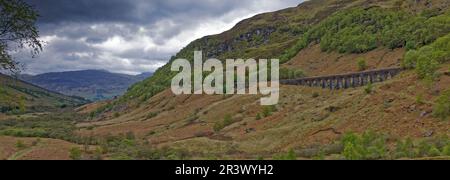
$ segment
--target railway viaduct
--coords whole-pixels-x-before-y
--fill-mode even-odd
[[[371,83],[371,84],[384,81],[392,78],[400,73],[404,69],[399,67],[389,68],[374,70],[353,73],[333,75],[302,78],[298,79],[280,80],[280,83],[286,85],[294,85],[314,87],[320,87],[326,89],[344,89],[356,87],[364,86]]]

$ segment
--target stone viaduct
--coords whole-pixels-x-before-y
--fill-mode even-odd
[[[325,76],[309,77],[305,78],[284,80],[280,80],[280,83],[286,85],[295,85],[315,87],[320,87],[325,89],[327,88],[332,90],[335,89],[346,89],[348,88],[364,86],[370,83],[375,83],[384,81],[392,78],[400,73],[404,68],[394,67],[396,68],[389,68],[374,70],[353,73],[334,75]]]

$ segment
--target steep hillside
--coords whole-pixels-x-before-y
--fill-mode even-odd
[[[338,39],[334,42],[345,41],[350,45],[355,44],[361,44],[362,51],[356,48],[356,52],[365,52],[380,47],[392,48],[405,47],[409,41],[409,46],[419,47],[424,44],[432,42],[437,37],[444,35],[448,32],[448,17],[436,18],[433,24],[439,24],[439,26],[430,27],[428,33],[420,30],[427,27],[423,22],[435,16],[443,13],[449,6],[449,2],[444,0],[429,0],[425,1],[373,0],[369,1],[359,0],[314,0],[305,2],[296,7],[290,8],[271,13],[260,14],[239,23],[232,29],[221,34],[203,37],[191,43],[174,56],[168,64],[156,71],[154,76],[132,86],[128,92],[111,106],[103,109],[109,110],[122,107],[127,104],[144,102],[153,96],[169,87],[171,79],[176,73],[170,71],[170,65],[173,60],[179,58],[193,59],[193,50],[202,50],[205,57],[209,58],[213,57],[223,60],[227,58],[280,58],[282,62],[286,62],[294,57],[302,49],[313,43],[318,43],[322,38],[332,36],[339,37],[345,34],[356,34],[348,39]],[[343,18],[351,19],[359,16],[363,17],[352,22],[344,21],[340,26],[348,26],[345,31],[332,32],[327,26]],[[402,25],[405,34],[414,34],[414,38],[400,36],[389,45],[389,41],[376,39],[387,34],[386,39],[399,34],[394,27]],[[321,50],[333,51],[342,46],[335,43],[337,47],[324,48],[322,43]],[[368,42],[362,41],[368,36],[375,41]],[[424,40],[427,33],[436,35]],[[306,69],[302,67],[290,67],[290,69]],[[385,22],[384,17],[395,18]],[[417,33],[411,32],[420,25]],[[326,29],[331,31],[329,33],[322,30]],[[339,13],[330,18],[335,12]],[[342,48],[342,52],[348,52]],[[280,77],[286,77],[283,73]],[[373,12],[374,16],[369,15]],[[408,26],[413,24],[417,26]],[[414,19],[409,21],[403,20]]]
[[[105,117],[99,121],[88,121],[77,124],[81,129],[78,134],[86,137],[99,138],[113,136],[118,136],[132,132],[139,139],[143,139],[160,148],[169,147],[188,154],[186,158],[206,158],[210,157],[255,159],[260,157],[271,158],[276,154],[294,150],[299,157],[309,158],[316,155],[321,149],[336,148],[326,154],[335,154],[341,152],[340,146],[335,147],[344,134],[349,132],[362,133],[372,131],[387,135],[391,140],[387,145],[395,148],[396,142],[410,138],[416,141],[450,135],[448,131],[450,127],[449,121],[443,121],[433,116],[433,110],[440,93],[449,90],[450,76],[443,76],[431,87],[419,82],[414,72],[410,71],[404,73],[392,80],[379,84],[374,85],[369,95],[364,87],[346,90],[332,91],[306,87],[292,86],[282,86],[280,103],[272,111],[259,105],[259,96],[224,96],[193,95],[173,96],[169,89],[149,99],[146,104],[136,109],[124,111]],[[226,121],[230,122],[222,125]]]
[[[77,106],[81,104],[87,103],[87,101],[81,98],[75,97],[70,97],[57,93],[50,91],[10,77],[2,74],[0,74],[0,114],[9,113],[14,113],[21,114],[29,112],[41,112],[50,111],[66,107],[71,107]]]
[[[139,101],[144,101],[169,87],[171,79],[176,73],[170,71],[170,65],[172,61],[178,58],[184,58],[193,61],[193,50],[202,50],[205,57],[211,58],[213,57],[223,60],[227,58],[274,58],[283,54],[283,52],[297,42],[297,38],[310,28],[310,26],[319,22],[337,10],[344,8],[352,4],[352,1],[339,1],[317,0],[315,1],[308,1],[297,7],[291,8],[271,13],[260,14],[239,23],[230,30],[217,35],[207,36],[194,41],[184,48],[172,58],[169,63],[156,71],[153,77],[145,80],[133,86],[116,104],[121,104]]]
[[[397,0],[373,0],[369,1],[351,0],[315,0],[305,2],[297,7],[256,16],[240,23],[230,30],[221,34],[202,38],[192,43],[178,53],[176,57],[192,58],[193,50],[203,50],[205,57],[232,58],[266,58],[279,57],[283,61],[282,68],[303,70],[307,76],[338,74],[380,68],[404,66],[406,70],[394,78],[387,81],[358,88],[331,91],[325,89],[297,86],[281,86],[280,104],[273,106],[259,106],[259,96],[189,95],[176,96],[167,88],[173,73],[169,71],[170,63],[157,71],[155,76],[135,85],[121,98],[90,111],[83,109],[83,113],[89,113],[90,117],[78,125],[77,135],[99,139],[125,135],[135,137],[154,147],[163,149],[177,158],[211,159],[249,159],[266,158],[285,159],[290,157],[342,159],[385,159],[442,157],[447,160],[450,155],[449,129],[450,79],[450,21],[449,2],[444,0],[403,1]],[[127,158],[135,158],[132,153],[121,156]]]
[[[59,72],[51,73],[47,73],[34,76],[26,75],[21,77],[23,80],[44,88],[67,95],[83,97],[87,99],[95,101],[96,100],[110,99],[116,96],[122,95],[130,86],[151,76],[151,73],[144,73],[136,76],[114,73],[102,70],[85,70],[81,71]]]

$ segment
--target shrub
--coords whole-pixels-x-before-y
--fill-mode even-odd
[[[325,152],[322,150],[320,150],[313,158],[313,160],[325,160]]]
[[[69,154],[70,152],[69,157],[73,160],[80,160],[82,155],[81,149],[77,147],[74,147],[70,149]]]
[[[443,149],[442,154],[445,156],[450,156],[450,144],[447,144]]]
[[[305,77],[305,74],[302,70],[298,69],[292,69],[284,68],[280,68],[279,72],[280,74],[280,79],[296,79]]]
[[[311,28],[298,40],[297,44],[288,50],[280,57],[282,63],[291,59],[301,50],[310,44],[315,42],[320,44],[322,51],[337,51],[341,53],[363,53],[374,49],[382,45],[392,49],[405,47],[409,50],[416,49],[428,44],[440,37],[444,36],[450,32],[450,13],[443,14],[439,11],[434,11],[425,16],[411,14],[407,12],[395,10],[389,10],[381,8],[372,8],[368,9],[354,8],[335,13]]]
[[[216,122],[213,127],[213,129],[215,132],[219,132],[220,131],[224,128],[222,124],[223,123],[217,122]]]
[[[437,69],[438,69],[440,64],[450,61],[450,52],[447,50],[450,49],[450,34],[445,36],[438,39],[430,45],[422,47],[418,51],[414,50],[408,51],[405,55],[404,62],[403,60],[402,66],[406,68],[414,68],[420,79],[425,79],[432,80],[435,78]]]
[[[270,106],[264,106],[263,109],[262,113],[263,117],[268,117],[272,115],[272,113],[277,111],[276,106],[272,105]]]
[[[395,158],[402,158],[406,157],[410,158],[414,158],[418,156],[418,152],[416,152],[414,148],[415,148],[413,143],[412,139],[409,138],[405,140],[398,141],[396,147],[396,151]]]
[[[261,114],[259,113],[257,114],[255,119],[257,120],[261,120]]]
[[[136,138],[135,134],[131,131],[130,131],[126,133],[125,138],[129,140],[135,140]]]
[[[447,155],[449,149],[448,149],[450,144],[449,143],[448,137],[444,136],[432,139],[425,139],[414,142],[409,138],[405,140],[397,142],[397,146],[395,156],[395,158],[410,158],[412,159],[420,157],[434,157],[443,155]]]
[[[367,94],[371,94],[373,91],[373,87],[372,83],[370,83],[365,87],[364,92]]]
[[[343,156],[348,160],[359,160],[363,159],[364,155],[360,154],[360,151],[356,145],[352,143],[346,143],[344,147]]]
[[[416,96],[416,104],[422,105],[425,104],[424,99],[422,94],[420,94]]]
[[[215,132],[218,132],[224,128],[232,124],[233,124],[233,120],[231,116],[232,115],[226,115],[223,120],[224,121],[218,122],[216,122],[213,128]]]
[[[434,107],[433,114],[434,116],[443,120],[448,120],[450,115],[450,90],[448,90],[444,92],[439,96]]]
[[[16,143],[15,147],[16,145],[16,149],[17,148],[21,150],[21,149],[25,149],[26,147],[26,146],[22,140],[18,140]]]
[[[97,157],[102,157],[102,154],[108,154],[108,159],[121,160],[152,160],[167,159],[180,160],[186,158],[188,154],[186,151],[182,150],[174,149],[170,149],[167,147],[162,147],[161,149],[157,149],[151,145],[148,141],[143,141],[139,139],[130,139],[125,136],[127,135],[112,136],[110,135],[101,140],[100,139],[99,147],[102,149],[98,151],[99,156]]]
[[[151,119],[159,115],[158,114],[157,112],[152,112],[148,114],[146,118],[149,119]]]
[[[365,71],[367,68],[367,64],[364,58],[358,58],[357,63],[359,72],[360,71]]]
[[[228,125],[230,125],[232,123],[232,119],[231,114],[230,116],[229,114],[225,116],[223,122],[223,124]]]
[[[290,151],[286,153],[282,153],[274,156],[273,159],[278,160],[296,160],[297,158],[297,157],[294,150],[292,149],[290,150],[288,150]]]
[[[89,117],[90,119],[94,119],[96,116],[96,112],[94,111],[89,113]]]
[[[419,56],[418,52],[415,50],[411,50],[407,52],[406,53],[404,59],[402,63],[402,66],[405,68],[415,68],[418,56]]]
[[[103,154],[105,154],[105,150],[104,152],[103,148],[100,147],[96,147],[94,151],[92,159],[95,160],[100,160],[104,159],[102,157]]]
[[[382,159],[387,157],[386,140],[383,135],[376,134],[371,132],[367,132],[362,135],[357,135],[353,133],[349,133],[344,136],[341,141],[344,147],[342,154],[347,160],[354,160],[377,159]]]
[[[147,133],[147,136],[151,136],[156,134],[156,132],[155,131],[151,131]]]
[[[416,63],[416,71],[420,79],[434,79],[436,75],[435,73],[439,66],[439,63],[433,59],[429,57],[425,56],[419,56]]]
[[[429,143],[425,141],[421,141],[418,146],[417,149],[417,150],[419,157],[426,157],[430,155],[429,151],[430,152],[432,148],[432,145]]]
[[[441,153],[438,148],[437,148],[434,146],[432,146],[429,151],[428,154],[429,157],[436,157],[441,155]]]

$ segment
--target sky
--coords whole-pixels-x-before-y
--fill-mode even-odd
[[[167,62],[169,58],[192,41],[207,35],[217,34],[232,28],[237,22],[263,12],[268,12],[299,5],[302,0],[24,0],[36,8],[40,15],[37,25],[39,29],[41,38],[45,43],[44,50],[38,57],[34,58],[25,50],[17,52],[14,55],[19,62],[23,63],[25,68],[23,72],[29,74],[37,74],[49,72],[56,72],[91,69],[99,69],[128,74],[138,74],[142,72],[153,72]]]

